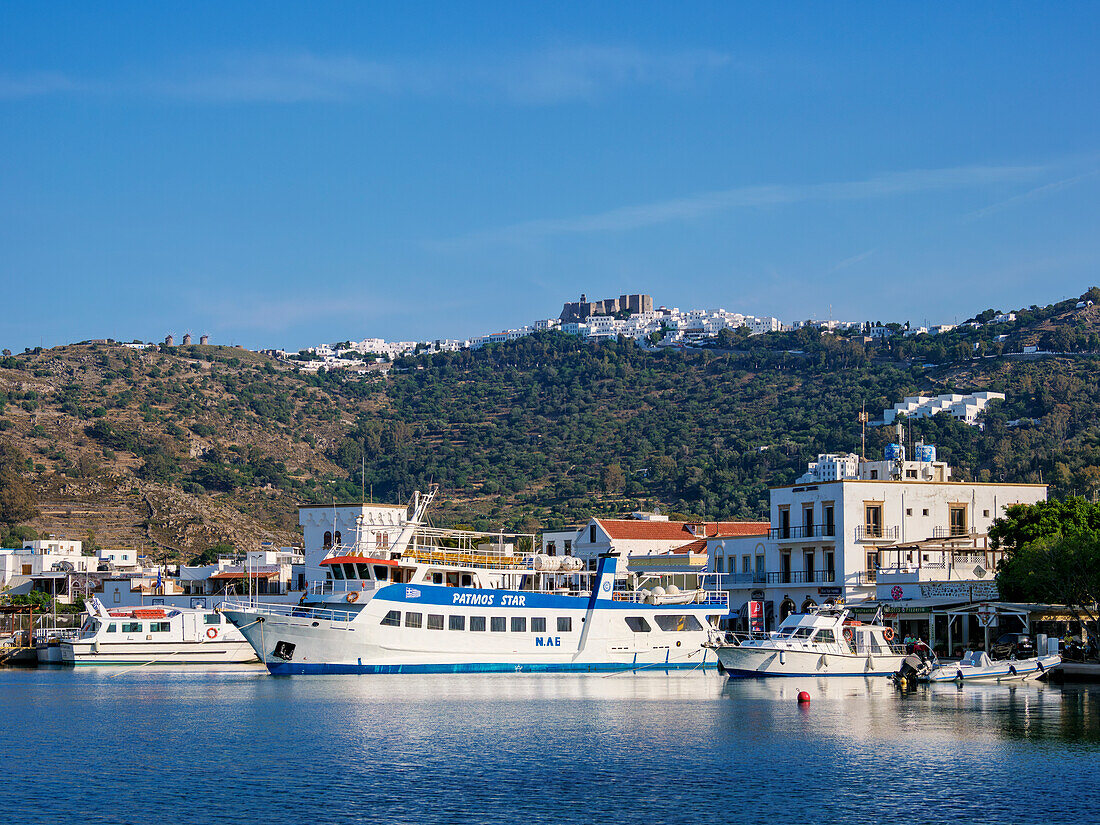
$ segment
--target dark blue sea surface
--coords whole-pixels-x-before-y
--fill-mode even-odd
[[[263,823],[305,825],[332,823],[754,823],[883,822],[1091,824],[1100,822],[1100,686],[987,685],[935,686],[899,695],[886,680],[837,679],[728,682],[717,674],[683,674],[306,677],[278,678],[240,667],[216,671],[162,668],[0,671],[0,737],[5,793],[0,821],[15,823]],[[812,694],[808,707],[795,702],[799,689]]]

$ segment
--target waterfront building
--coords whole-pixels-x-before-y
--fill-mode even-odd
[[[731,521],[727,522],[699,522],[671,521],[666,516],[655,513],[636,512],[626,519],[592,518],[575,534],[572,545],[573,553],[590,563],[602,553],[614,551],[624,558],[670,553],[707,552],[707,538],[718,536],[763,537],[767,535],[770,525],[766,522]]]
[[[872,613],[878,608],[878,575],[890,584],[891,601],[906,602],[915,599],[936,599],[938,603],[967,600],[972,591],[962,589],[961,583],[980,583],[972,593],[981,599],[993,595],[987,588],[997,559],[984,541],[991,523],[1010,505],[1046,500],[1046,484],[953,482],[949,464],[936,460],[934,448],[924,445],[917,461],[906,461],[903,447],[891,444],[883,461],[859,461],[856,476],[825,480],[816,478],[829,456],[818,456],[818,469],[810,471],[795,484],[773,487],[770,492],[770,526],[765,534],[748,536],[715,535],[706,539],[711,572],[720,576],[721,587],[729,592],[734,619],[746,613],[749,599],[764,601],[768,626],[773,628],[787,613],[830,601],[865,605]]]

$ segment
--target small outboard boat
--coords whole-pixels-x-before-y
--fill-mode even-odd
[[[1029,678],[1041,678],[1052,668],[1061,663],[1061,657],[1057,655],[1039,656],[1021,659],[992,660],[985,651],[970,651],[960,662],[939,663],[934,657],[927,658],[911,654],[906,656],[894,678],[896,683],[903,686],[918,682],[926,683],[949,682],[1021,680]]]

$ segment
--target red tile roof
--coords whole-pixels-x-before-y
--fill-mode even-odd
[[[705,537],[724,536],[746,536],[767,535],[770,527],[770,522],[701,522],[650,521],[631,519],[596,519],[597,523],[603,528],[612,539],[631,540],[671,541],[682,540],[688,542],[700,537],[691,529],[703,526]]]

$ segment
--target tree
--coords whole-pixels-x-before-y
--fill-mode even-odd
[[[1052,500],[1031,505],[1014,505],[1007,508],[1005,517],[996,520],[989,532],[992,546],[1004,548],[1006,556],[998,566],[997,581],[1000,592],[1005,599],[1065,605],[1085,621],[1086,629],[1095,640],[1097,633],[1097,603],[1100,599],[1100,504],[1091,503],[1081,497],[1071,497],[1063,500]]]
[[[611,463],[604,466],[601,473],[601,479],[603,488],[605,492],[610,493],[622,490],[625,481],[625,477],[621,465],[617,463]]]
[[[26,466],[26,459],[20,450],[7,442],[0,442],[0,522],[11,526],[34,517],[38,514],[36,500],[33,490],[23,477],[22,473]]]

